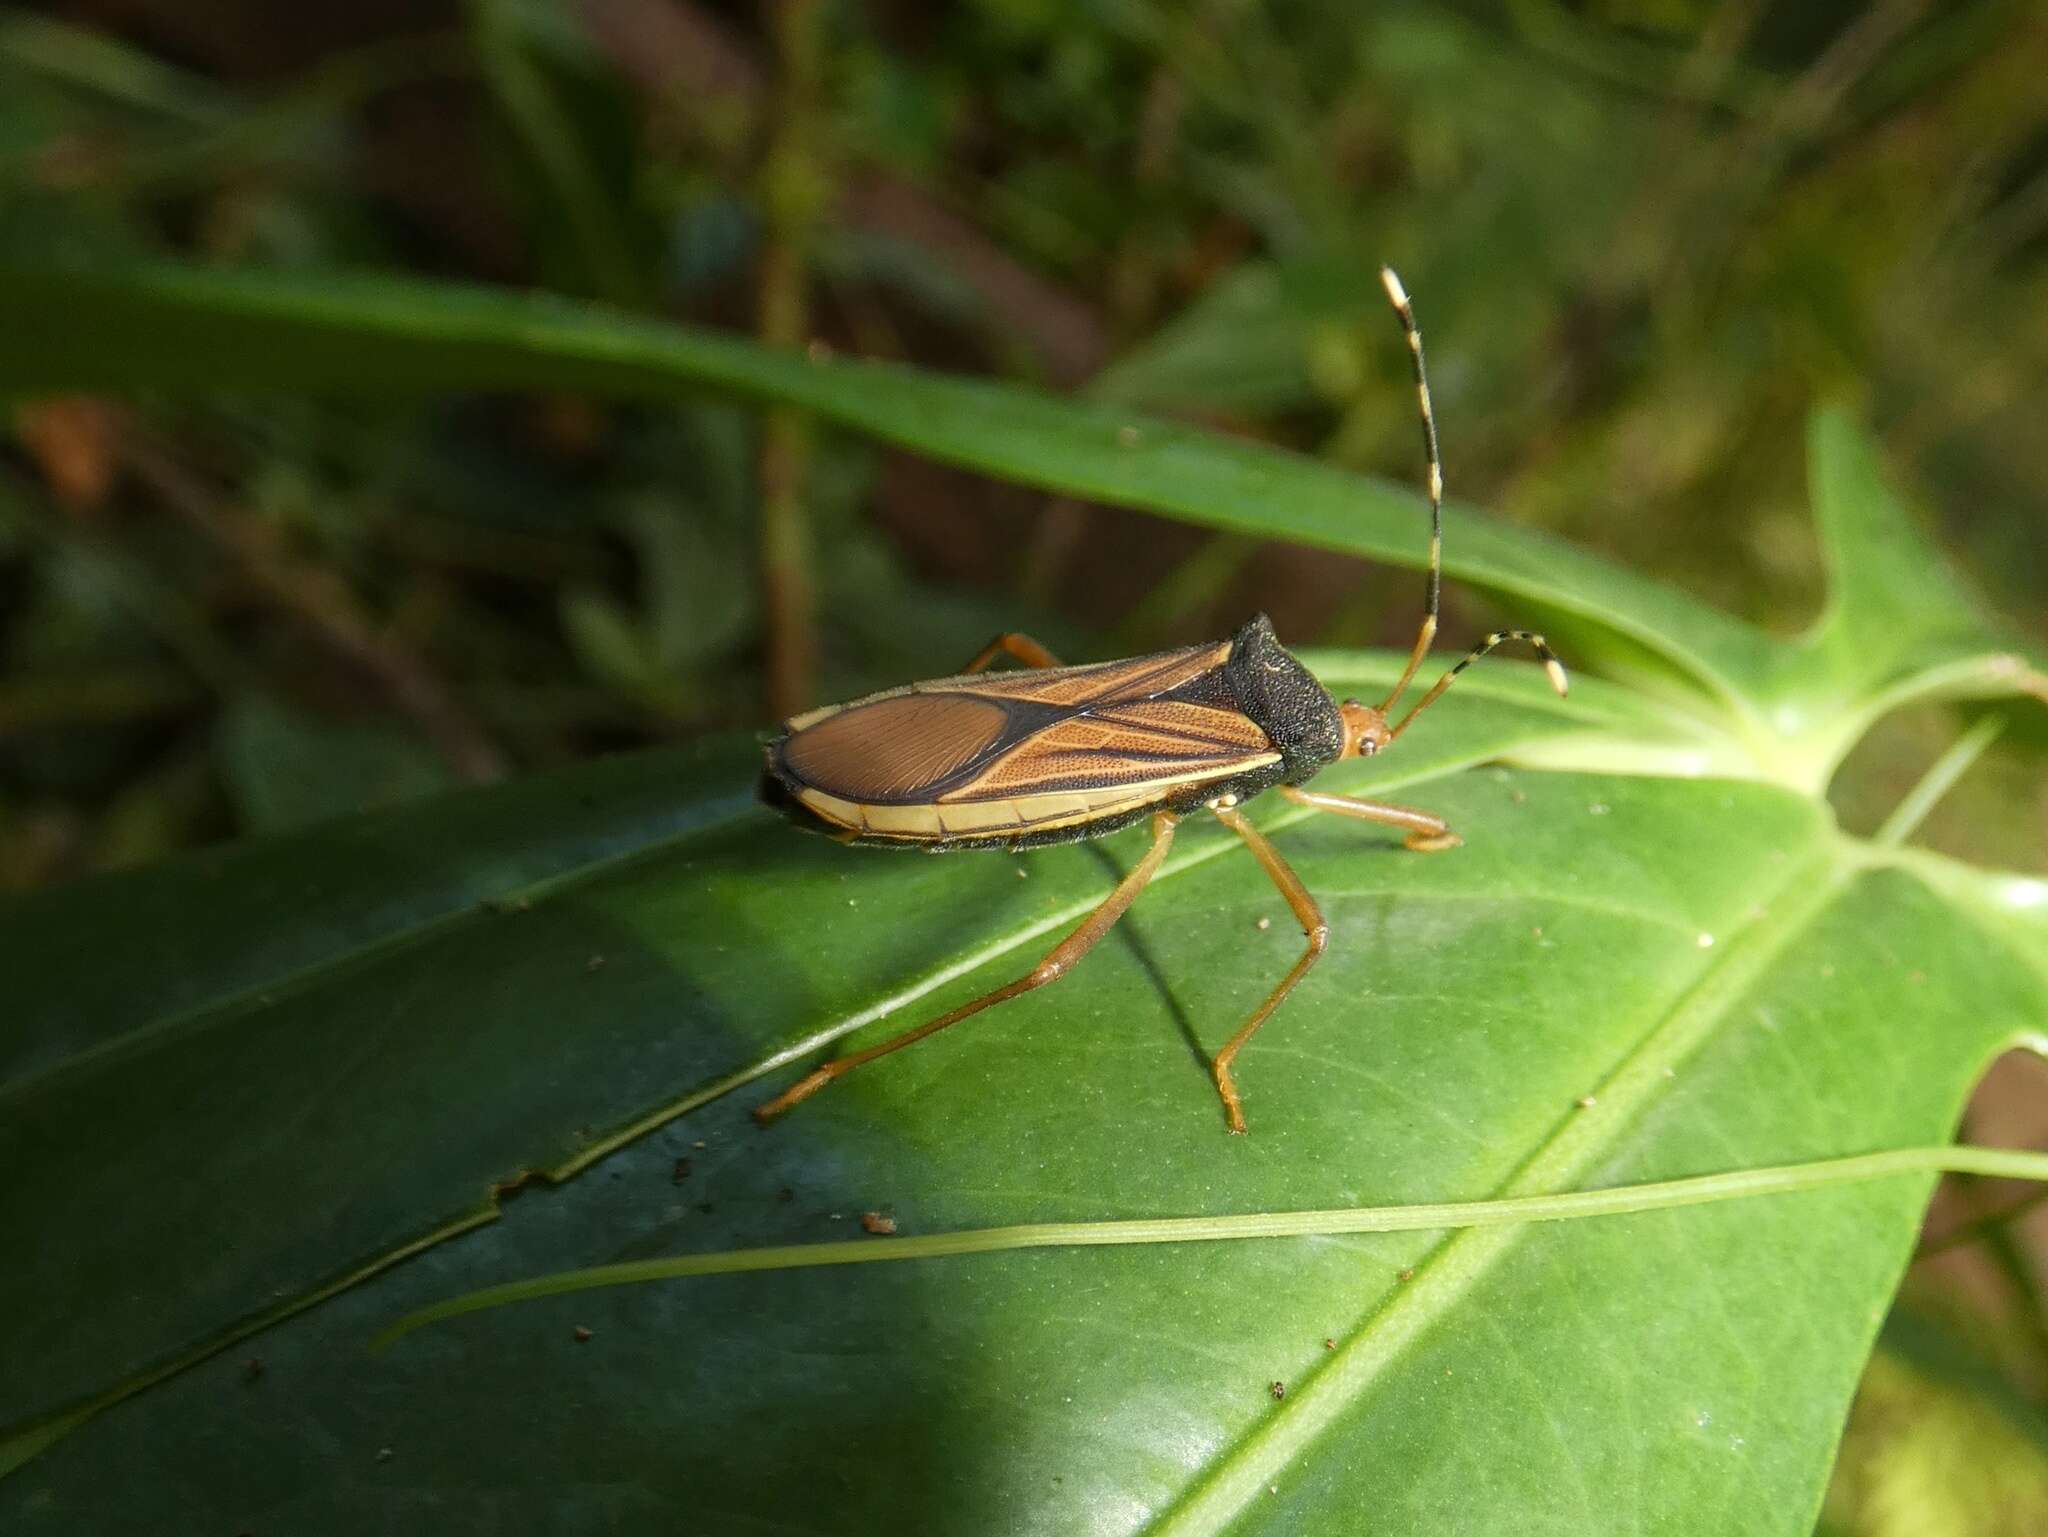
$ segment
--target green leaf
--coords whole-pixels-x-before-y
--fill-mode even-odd
[[[1917,693],[2029,689],[2028,665],[1953,592],[1910,588],[1921,551],[1847,424],[1823,418],[1814,455],[1837,570],[1831,609],[1813,636],[1782,644],[1644,579],[1464,516],[1449,547],[1465,577],[1570,624],[1618,677],[1556,700],[1527,666],[1480,669],[1382,758],[1331,768],[1322,786],[1399,797],[1449,816],[1465,847],[1418,857],[1376,830],[1262,802],[1252,812],[1325,908],[1332,949],[1239,1062],[1253,1134],[1224,1136],[1205,1062],[1300,951],[1286,907],[1223,829],[1189,824],[1152,890],[1074,976],[849,1077],[763,1132],[746,1111],[840,1040],[872,1041],[1019,974],[1096,903],[1141,837],[1012,857],[902,858],[801,837],[750,805],[751,745],[629,758],[488,792],[464,793],[31,898],[0,910],[0,964],[14,1009],[0,1040],[0,1232],[26,1236],[27,1263],[0,1268],[12,1343],[0,1388],[0,1508],[24,1529],[159,1530],[169,1485],[190,1525],[354,1532],[429,1517],[437,1529],[815,1529],[1212,1531],[1447,1530],[1809,1530],[1852,1389],[1914,1236],[1925,1177],[1549,1226],[986,1256],[595,1292],[454,1321],[370,1359],[365,1341],[404,1312],[486,1284],[604,1261],[852,1237],[869,1210],[914,1233],[1040,1222],[1442,1201],[1585,1189],[1943,1141],[1987,1058],[2048,1037],[2048,883],[1891,846],[1844,837],[1817,792],[1873,711]],[[654,395],[708,389],[797,404],[864,432],[991,472],[1253,534],[1414,560],[1422,544],[1413,499],[1273,451],[1000,387],[764,353],[743,343],[505,295],[154,270],[0,280],[0,386],[360,388],[541,385]],[[1314,655],[1334,691],[1384,689],[1395,658]]]
[[[579,586],[563,592],[559,607],[562,629],[573,653],[587,672],[615,688],[630,693],[646,689],[658,680],[659,666],[651,643],[616,601],[596,588]]]
[[[1830,573],[1829,603],[1814,630],[1784,651],[1775,677],[1760,688],[1787,762],[1804,758],[1820,783],[1879,715],[1917,699],[2029,696],[2048,703],[2048,669],[2024,654],[2025,643],[2010,628],[1984,621],[1982,602],[1924,535],[1891,487],[1873,446],[1843,412],[1817,412],[1808,434],[1815,510]]]
[[[2042,977],[1910,875],[1838,837],[1811,802],[1765,786],[1494,771],[1437,778],[1447,763],[1508,747],[1502,721],[1543,712],[1474,697],[1443,728],[1415,799],[1450,814],[1469,840],[1455,855],[1420,859],[1348,825],[1287,811],[1263,819],[1332,917],[1333,953],[1243,1061],[1254,1135],[1224,1137],[1201,1061],[1297,950],[1281,904],[1221,833],[1193,830],[1119,945],[1105,946],[1070,982],[850,1078],[763,1134],[728,1088],[898,1002],[929,1009],[1011,975],[1107,883],[1098,850],[941,861],[841,850],[748,815],[561,875],[517,905],[453,912],[295,975],[262,1000],[128,1031],[10,1105],[6,1152],[45,1176],[8,1197],[7,1228],[62,1237],[72,1286],[19,1278],[3,1301],[31,1348],[9,1380],[10,1411],[154,1362],[403,1247],[423,1226],[478,1217],[486,1186],[534,1166],[570,1174],[677,1103],[695,1111],[568,1186],[266,1335],[259,1381],[237,1384],[243,1352],[177,1378],[29,1463],[0,1498],[106,1520],[106,1471],[152,1457],[186,1468],[209,1518],[253,1520],[250,1487],[322,1489],[316,1531],[519,1470],[534,1525],[656,1508],[716,1488],[728,1511],[797,1525],[831,1487],[836,1529],[863,1530],[888,1510],[918,1529],[1068,1528],[1116,1510],[1124,1527],[1320,1529],[1363,1503],[1412,1529],[1462,1485],[1458,1446],[1521,1449],[1486,1468],[1484,1504],[1584,1524],[1627,1482],[1645,1526],[1692,1513],[1716,1531],[1801,1530],[1870,1335],[1910,1244],[1924,1180],[1544,1229],[1006,1258],[638,1289],[462,1321],[368,1362],[367,1334],[414,1304],[559,1262],[842,1236],[862,1210],[886,1210],[905,1229],[1457,1197],[1660,1178],[1942,1137],[1983,1060],[2048,1014]],[[141,1257],[180,1284],[125,1309]],[[62,1137],[120,1107],[131,1119],[118,1139]],[[278,844],[243,857],[309,867],[307,849]],[[707,1402],[749,1436],[703,1435]],[[1392,782],[1393,760],[1331,778]],[[177,1158],[176,1185],[132,1177]]]
[[[388,730],[334,724],[287,708],[256,694],[236,700],[223,715],[215,740],[216,756],[245,830],[271,833],[342,813],[399,802],[449,787],[452,778],[443,760],[426,745]]]
[[[1891,1320],[1858,1395],[1825,1511],[1843,1532],[1894,1537],[2038,1530],[2048,1525],[2048,1430],[2037,1408],[1990,1375],[1936,1325],[1908,1314]]]
[[[156,116],[168,124],[210,128],[231,113],[233,103],[211,83],[102,34],[45,17],[12,10],[0,18],[0,61],[28,74],[81,87],[109,101]]]
[[[140,1377],[331,1281],[382,1261],[436,1230],[487,1216],[490,1187],[535,1168],[568,1174],[665,1106],[731,1074],[757,1074],[777,1051],[821,1028],[851,1029],[903,993],[906,970],[868,926],[927,923],[926,966],[950,976],[960,941],[1004,951],[1087,906],[1105,868],[1089,849],[1032,860],[1022,883],[1003,860],[884,860],[868,895],[846,889],[855,866],[749,810],[754,749],[734,743],[708,754],[633,758],[483,796],[463,797],[50,894],[0,911],[11,995],[38,1033],[0,1041],[0,1150],[63,1149],[63,1174],[0,1197],[0,1230],[46,1232],[91,1212],[68,1258],[117,1284],[145,1254],[189,1277],[177,1294],[111,1319],[20,1271],[0,1273],[0,1305],[42,1339],[0,1382],[0,1426],[10,1426]],[[1586,703],[1565,704],[1497,679],[1407,758],[1411,772],[1495,758],[1520,742],[1570,736],[1600,716]],[[664,851],[699,836],[760,872],[812,870],[808,900],[773,890],[754,917],[733,885],[679,882],[693,857]],[[586,905],[584,883],[621,880],[620,861],[655,854],[668,912]],[[817,974],[761,979],[759,949],[782,923],[821,931]],[[233,1211],[203,1216],[131,1175],[137,1164],[176,1163],[193,1191],[235,1188]],[[317,1128],[285,1116],[276,1131],[299,1147],[251,1150],[263,1104],[318,1104]],[[307,1202],[337,1164],[352,1171],[343,1217]],[[556,1037],[589,1007],[611,1017],[618,988],[652,1006]],[[118,1143],[64,1139],[60,1128],[114,1120],[126,1126]],[[992,936],[969,919],[975,893],[1002,895]],[[661,957],[678,937],[705,963],[674,977]],[[721,1025],[729,989],[752,1019],[746,1043]],[[107,946],[120,963],[87,967],[86,946]],[[1023,904],[1023,931],[1004,937],[999,918]],[[158,1113],[138,1119],[126,1109],[161,1096]],[[373,994],[393,1012],[362,1016]]]
[[[84,388],[369,390],[525,387],[658,397],[710,390],[796,404],[862,433],[1003,478],[1240,532],[1414,565],[1426,557],[1426,520],[1419,496],[1263,445],[1221,437],[1102,404],[1074,404],[1027,390],[872,363],[787,356],[740,340],[532,296],[371,279],[305,278],[160,267],[74,270],[0,266],[0,332],[13,340],[0,356],[0,392]],[[1763,677],[1772,655],[1763,635],[1674,591],[1539,535],[1486,522],[1455,506],[1447,513],[1446,570],[1468,584],[1541,610],[1602,646],[1604,654],[1702,706],[1740,707],[1743,681]]]
[[[1333,264],[1282,266],[1256,261],[1242,264],[1196,298],[1156,334],[1122,355],[1091,382],[1089,392],[1095,399],[1153,409],[1172,408],[1273,413],[1298,410],[1319,400],[1310,358],[1316,330],[1356,329],[1369,308],[1381,317],[1377,286],[1350,264],[1340,270]]]
[[[529,387],[655,397],[711,390],[800,405],[826,419],[931,456],[1055,491],[1142,508],[1208,526],[1416,565],[1427,549],[1418,497],[1282,451],[1139,416],[1106,403],[1078,404],[1019,389],[874,363],[788,356],[740,340],[532,296],[374,279],[306,278],[153,266],[78,269],[0,264],[0,392],[75,388],[408,390]],[[1812,435],[1816,498],[1844,596],[1803,646],[1788,647],[1696,600],[1539,535],[1480,520],[1454,506],[1447,514],[1446,571],[1570,637],[1591,659],[1730,731],[1751,760],[1748,772],[1817,790],[1876,713],[1917,695],[2048,695],[2048,669],[1946,592],[1908,517],[1877,480],[1872,453],[1840,416],[1822,414]],[[1911,624],[1895,625],[1887,604],[1902,591],[1912,597]],[[1918,670],[1893,653],[1911,637]],[[1881,674],[1893,683],[1875,695],[1865,685]]]

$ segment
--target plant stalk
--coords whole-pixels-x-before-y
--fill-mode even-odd
[[[826,183],[816,152],[823,56],[820,0],[779,0],[774,12],[774,31],[780,64],[779,102],[774,135],[763,164],[759,189],[766,227],[759,277],[757,333],[771,347],[793,350],[804,347],[809,331],[809,262]],[[815,614],[816,592],[805,490],[811,462],[812,426],[807,413],[777,405],[763,414],[760,454],[760,576],[767,633],[766,702],[773,718],[787,718],[812,702],[816,664]]]
[[[473,1291],[410,1313],[378,1333],[371,1347],[380,1350],[426,1324],[507,1304],[592,1289],[678,1278],[1050,1248],[1111,1246],[1461,1229],[1639,1213],[1738,1198],[1782,1194],[1903,1175],[1933,1176],[1946,1172],[2048,1181],[2048,1153],[1937,1145],[1579,1192],[1464,1202],[1109,1221],[1029,1224],[931,1234],[881,1243],[859,1240],[768,1247],[642,1260],[582,1269]]]

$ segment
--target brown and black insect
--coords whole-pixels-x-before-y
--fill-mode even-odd
[[[1395,724],[1389,717],[1423,663],[1438,630],[1443,479],[1420,336],[1400,279],[1383,267],[1381,277],[1410,347],[1427,459],[1431,533],[1425,617],[1398,684],[1381,704],[1336,703],[1258,615],[1227,640],[1122,661],[1063,667],[1038,643],[1016,633],[999,636],[956,677],[916,683],[794,717],[768,746],[763,794],[799,822],[850,843],[926,850],[1023,849],[1093,838],[1149,818],[1152,846],[1099,906],[1026,975],[877,1046],[830,1061],[754,1112],[765,1123],[852,1069],[1064,975],[1107,933],[1161,867],[1180,817],[1206,808],[1245,842],[1294,912],[1307,938],[1302,956],[1212,1061],[1213,1076],[1232,1133],[1247,1129],[1231,1069],[1234,1058],[1325,950],[1328,929],[1316,902],[1271,844],[1241,813],[1242,803],[1272,788],[1296,804],[1399,828],[1409,849],[1433,853],[1459,843],[1442,819],[1425,811],[1301,788],[1329,762],[1385,750],[1471,663],[1510,639],[1531,645],[1560,695],[1567,689],[1564,670],[1541,636],[1521,630],[1495,632],[1441,677]],[[1031,670],[992,676],[983,670],[1006,654]]]

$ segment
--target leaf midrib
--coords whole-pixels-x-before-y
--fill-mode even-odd
[[[1717,1023],[1777,958],[1809,929],[1866,863],[1843,836],[1826,829],[1812,858],[1787,862],[1784,876],[1755,905],[1743,924],[1715,946],[1691,983],[1592,1093],[1593,1105],[1564,1120],[1493,1193],[1502,1197],[1568,1190],[1633,1127],[1671,1080],[1664,1075],[1710,1038]],[[1494,1270],[1525,1234],[1522,1228],[1463,1229],[1440,1242],[1414,1269],[1414,1275],[1356,1324],[1327,1358],[1253,1429],[1209,1463],[1193,1485],[1145,1529],[1151,1537],[1203,1537],[1229,1528],[1350,1407],[1364,1398],[1415,1343]]]

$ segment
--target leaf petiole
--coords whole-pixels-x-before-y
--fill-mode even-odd
[[[1899,847],[2002,732],[2006,724],[2006,717],[1995,714],[1987,716],[1953,742],[1940,756],[1872,834],[1871,843],[1884,848]]]

